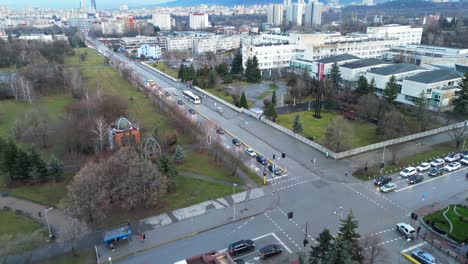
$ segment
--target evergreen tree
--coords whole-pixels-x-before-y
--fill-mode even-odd
[[[264,112],[265,115],[269,117],[270,117],[271,120],[275,122],[277,117],[277,115],[274,105],[270,103],[268,107]]]
[[[342,80],[341,73],[338,65],[336,62],[332,64],[332,67],[330,71],[330,78],[333,84],[333,86],[336,92],[337,89],[339,89],[339,86]]]
[[[261,72],[259,68],[258,61],[257,57],[255,55],[252,60],[252,71],[251,75],[252,81],[253,82],[257,83],[261,81]]]
[[[332,264],[351,264],[355,263],[352,258],[353,253],[351,248],[346,240],[341,239],[337,238],[339,239],[335,239],[334,243],[332,244],[331,248],[325,255],[321,263]],[[362,262],[357,262],[360,263]]]
[[[193,64],[191,64],[188,70],[187,79],[188,80],[193,80],[195,77],[195,73],[196,75],[195,70]]]
[[[398,86],[396,82],[396,79],[394,75],[392,75],[389,80],[386,84],[385,88],[383,92],[383,96],[389,103],[394,104],[395,101],[399,92],[398,90]]]
[[[276,91],[273,91],[271,101],[272,104],[276,106],[277,104],[277,100]]]
[[[319,235],[317,238],[318,245],[314,246],[312,244],[309,259],[309,264],[318,264],[323,263],[322,261],[331,249],[334,241],[333,237],[328,229],[324,229]]]
[[[9,174],[11,180],[15,180],[16,175],[15,172],[15,168],[16,160],[18,156],[18,151],[19,151],[16,145],[13,141],[9,141],[6,146],[5,150],[3,151],[4,157],[2,166],[3,170]]]
[[[368,89],[368,93],[373,94],[375,93],[377,88],[376,85],[374,77],[373,76],[370,82],[369,81]]]
[[[298,80],[298,79],[297,75],[294,72],[290,73],[290,74],[288,78],[287,85],[291,87],[294,87],[296,84]]]
[[[183,64],[181,64],[178,71],[178,77],[180,80],[181,78],[183,82],[184,81],[183,78],[185,70],[185,65]]]
[[[416,101],[415,99],[416,114],[417,120],[419,124],[420,130],[421,132],[426,131],[429,120],[428,106],[427,99],[426,95],[424,91],[421,91],[419,98],[418,97]]]
[[[18,150],[17,155],[11,174],[12,178],[10,179],[15,180],[17,180],[25,182],[30,179],[30,175],[32,168],[29,155],[25,152],[21,150]]]
[[[8,144],[7,143],[4,139],[0,137],[0,171],[2,171],[6,172],[4,165],[6,156],[5,153],[7,149]]]
[[[177,145],[175,153],[173,157],[173,160],[176,162],[180,162],[185,159],[186,155],[182,147],[179,146],[181,145]]]
[[[218,77],[216,71],[212,69],[213,70],[210,70],[208,77],[207,88],[215,88],[217,85],[217,79]]]
[[[215,67],[215,69],[219,76],[224,76],[228,73],[228,69],[227,64],[223,63],[220,64]]]
[[[464,75],[464,76],[460,82],[458,82],[458,86],[459,85],[461,89],[459,91],[455,91],[454,96],[453,103],[454,107],[454,111],[461,114],[468,114],[468,73],[467,71]]]
[[[49,176],[54,177],[55,181],[57,181],[57,182],[62,180],[64,176],[64,172],[63,163],[59,161],[56,157],[52,155],[48,165]]]
[[[242,55],[239,51],[234,57],[231,66],[231,74],[238,74],[242,73]]]
[[[331,110],[335,109],[336,105],[336,91],[332,81],[328,78],[324,80],[322,86],[323,84],[324,102],[324,107]]]
[[[46,163],[42,160],[40,156],[35,149],[32,149],[29,154],[29,160],[31,167],[30,174],[29,178],[33,178],[37,179],[41,181],[45,181],[48,176],[48,171]],[[35,174],[35,178],[34,176],[33,174]]]
[[[249,59],[247,59],[246,63],[246,67],[244,73],[245,77],[247,81],[248,82],[252,82],[250,81],[252,77],[251,78],[252,72],[252,61],[249,57]]]
[[[301,123],[299,119],[299,115],[296,115],[296,116],[294,120],[292,129],[294,133],[301,133],[303,132],[303,128]]]
[[[241,95],[241,97],[239,103],[239,107],[246,109],[248,109],[248,104],[244,91],[243,91]]]
[[[352,211],[350,211],[345,220],[341,220],[341,226],[339,230],[338,238],[339,240],[347,242],[352,260],[358,263],[362,263],[364,259],[363,254],[363,250],[360,245],[358,240],[361,236],[356,232],[358,227],[358,221],[355,220]]]
[[[358,79],[356,91],[360,96],[364,95],[369,93],[369,85],[367,81],[366,77],[362,76]]]
[[[227,84],[232,83],[233,81],[232,75],[229,73],[224,77],[224,83]]]
[[[173,192],[176,188],[176,177],[178,173],[178,172],[174,164],[171,160],[166,154],[162,154],[159,159],[159,171],[163,173],[168,178],[169,182],[169,190]]]

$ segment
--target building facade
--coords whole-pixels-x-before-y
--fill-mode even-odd
[[[142,45],[157,46],[161,48],[160,44],[164,44],[165,47],[165,40],[164,38],[156,37],[138,36],[136,37],[127,37],[121,38],[119,42],[121,50],[129,54],[136,54],[138,50]]]
[[[260,45],[251,44],[243,45],[242,50],[243,66],[246,67],[246,63],[248,59],[253,59],[254,56],[256,56],[259,64],[259,69],[263,71],[265,70],[280,69],[289,67],[290,61],[294,56],[294,44],[281,44],[258,44]]]
[[[402,45],[413,44],[420,44],[422,36],[423,28],[413,28],[408,25],[388,24],[390,25],[386,25],[378,27],[367,27],[366,33],[370,36],[376,38],[385,38],[398,39],[398,46]]]
[[[195,38],[188,36],[180,36],[176,37],[168,37],[167,40],[167,50],[170,51],[192,50],[193,46],[193,39]]]
[[[305,21],[304,25],[307,27],[311,27],[320,26],[321,24],[321,18],[323,6],[323,4],[318,2],[310,1],[307,5],[305,9]]]
[[[209,21],[208,14],[206,13],[200,13],[196,12],[198,13],[190,13],[189,18],[189,25],[191,29],[196,29],[194,30],[207,28],[211,25],[209,25]]]
[[[283,5],[279,4],[271,4],[268,6],[267,15],[267,22],[270,24],[276,25],[277,26],[282,25],[283,21]]]
[[[169,13],[157,13],[152,15],[151,23],[155,26],[157,26],[162,30],[171,30],[171,18]]]
[[[217,47],[217,42],[215,39],[211,38],[197,38],[193,40],[193,53],[198,54],[202,54],[207,52],[211,52],[216,53]]]
[[[148,59],[160,59],[162,56],[162,52],[160,47],[156,46],[152,46],[145,44],[144,44],[140,46],[137,51],[137,56],[139,57],[143,56]]]

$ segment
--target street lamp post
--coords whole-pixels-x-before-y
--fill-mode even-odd
[[[235,187],[238,185],[235,183],[233,183],[233,218],[235,222],[236,218],[236,208],[235,193]]]
[[[49,235],[49,239],[52,238],[52,235],[50,227],[48,220],[48,213],[47,215],[48,211],[49,211],[53,209],[53,207],[52,207],[45,209],[45,216],[48,229]]]
[[[401,256],[404,245],[410,241],[411,241],[411,238],[407,238],[401,245],[400,247],[399,256],[399,264],[401,264]]]

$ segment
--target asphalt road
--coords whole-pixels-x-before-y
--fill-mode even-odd
[[[284,252],[280,255],[262,263],[285,263],[286,259],[294,259],[296,252],[303,250],[302,242],[304,238],[306,223],[310,242],[326,227],[334,233],[338,231],[340,221],[351,209],[359,223],[359,231],[362,236],[379,236],[388,253],[388,263],[398,263],[399,251],[404,239],[395,229],[395,224],[399,222],[411,223],[409,216],[410,212],[434,202],[451,202],[454,196],[461,197],[468,195],[468,180],[464,177],[468,169],[465,167],[458,171],[435,178],[427,178],[421,183],[409,187],[404,180],[394,176],[394,181],[398,186],[398,191],[382,195],[371,182],[360,183],[343,174],[349,169],[346,162],[327,159],[322,154],[251,117],[238,113],[211,99],[203,98],[203,103],[196,106],[179,96],[184,103],[214,122],[247,145],[271,159],[272,153],[279,157],[281,152],[285,152],[288,158],[274,161],[287,170],[287,175],[276,178],[273,184],[279,197],[279,206],[273,210],[242,223],[230,224],[193,237],[155,248],[121,260],[119,263],[170,263],[214,249],[220,250],[226,248],[228,244],[240,239],[253,238],[277,238],[294,253]],[[146,79],[152,79],[165,88],[174,89],[183,86],[143,66],[122,58]],[[293,220],[287,219],[286,214],[290,211],[294,212]],[[417,245],[420,241],[410,241],[405,247]],[[222,115],[215,109],[220,106],[224,108]],[[317,159],[317,164],[311,163],[312,159]],[[263,239],[257,243],[270,242]],[[261,263],[257,260],[249,259],[255,263]],[[229,146],[229,137],[225,145]],[[192,221],[196,227],[196,218]]]

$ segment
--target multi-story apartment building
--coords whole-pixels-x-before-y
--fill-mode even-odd
[[[231,36],[225,36],[217,37],[216,46],[216,51],[219,52],[223,52],[233,50],[241,47],[241,36],[239,35],[233,35]]]
[[[271,4],[268,6],[267,15],[267,21],[269,24],[278,25],[276,26],[282,25],[283,19],[283,5],[279,4]]]
[[[129,54],[136,54],[139,47],[140,48],[142,45],[157,46],[163,49],[163,47],[166,48],[166,38],[162,37],[152,37],[142,36],[139,36],[135,37],[127,37],[121,38],[119,43],[120,45],[121,50]]]
[[[259,44],[257,45],[253,44],[243,45],[242,49],[243,65],[245,69],[248,58],[252,59],[256,55],[258,62],[260,71],[266,70],[286,68],[289,67],[290,60],[294,57],[295,44],[283,43],[277,44]]]
[[[311,1],[310,0],[305,9],[305,21],[304,26],[309,27],[320,26],[321,24],[321,18],[323,6],[323,4],[318,2]]]
[[[209,21],[208,14],[206,13],[201,13],[195,12],[197,13],[190,13],[189,18],[189,25],[191,29],[196,29],[194,30],[207,28],[211,25],[209,25]]]
[[[171,30],[171,18],[169,13],[156,13],[152,15],[151,23],[155,26],[157,26],[162,30]]]
[[[83,31],[89,31],[91,28],[91,24],[88,20],[86,14],[82,14],[84,15],[78,15],[71,17],[67,19],[67,23],[68,27],[74,27],[78,28]]]
[[[190,36],[175,36],[171,37],[167,37],[167,50],[170,51],[175,51],[180,50],[178,51],[187,50],[192,50],[193,46],[193,40],[194,38]]]
[[[125,25],[123,21],[121,20],[114,20],[110,21],[106,20],[102,20],[101,25],[101,29],[103,34],[106,35],[122,35],[125,31]]]
[[[162,56],[162,52],[160,47],[156,46],[151,46],[146,44],[142,44],[137,50],[137,56],[140,57],[143,55],[145,58],[154,59],[160,59]]]
[[[384,26],[376,27],[367,27],[366,33],[370,36],[376,38],[383,38],[398,39],[398,45],[416,44],[420,44],[422,36],[423,28],[413,28],[408,25],[389,24]]]
[[[216,53],[217,47],[217,43],[216,39],[212,38],[197,38],[193,39],[193,53],[198,54],[206,53],[207,52],[211,52]]]

